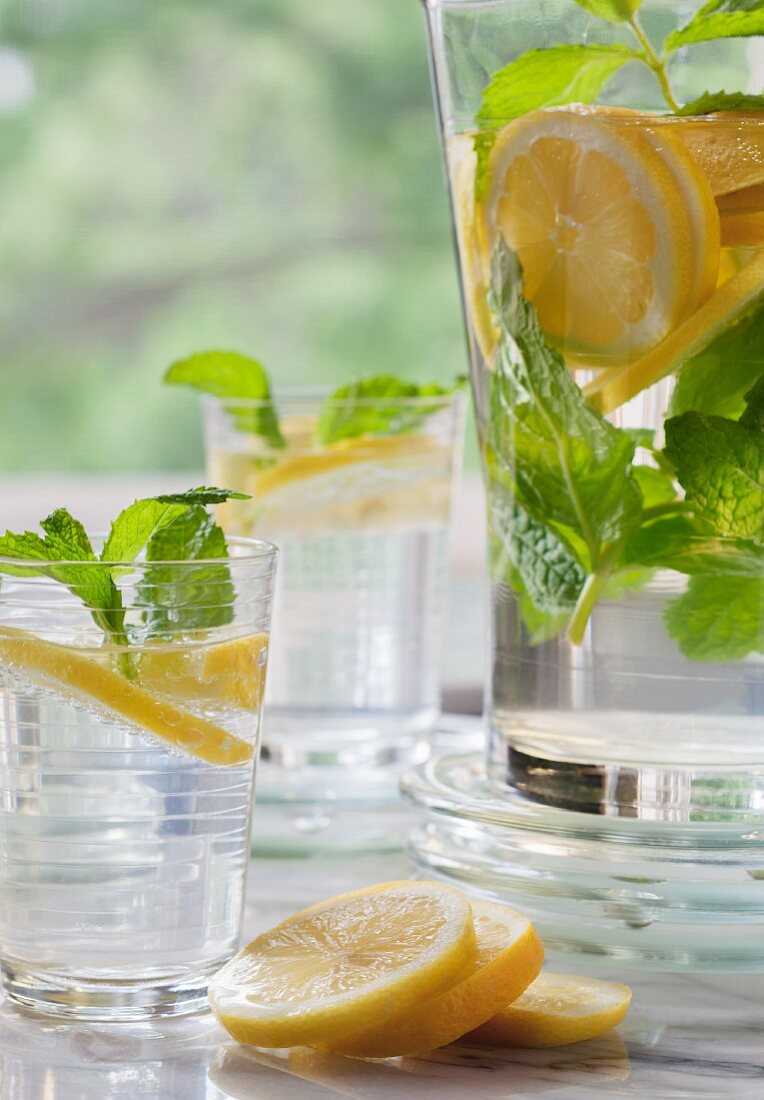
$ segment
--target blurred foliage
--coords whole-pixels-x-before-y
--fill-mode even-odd
[[[234,347],[263,359],[277,383],[341,381],[378,371],[446,383],[465,368],[465,349],[429,87],[420,5],[414,0],[97,0],[4,0],[0,19],[0,470],[180,468],[202,464],[197,399],[159,385],[162,370],[172,359],[205,347]]]

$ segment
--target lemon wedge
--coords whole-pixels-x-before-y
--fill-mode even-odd
[[[359,463],[385,462],[396,459],[432,452],[437,446],[425,436],[364,436],[338,441],[322,449],[286,457],[273,466],[254,474],[251,483],[251,491],[256,500],[294,482],[320,476],[334,469]]]
[[[257,711],[261,704],[264,686],[268,637],[264,632],[218,643],[187,645],[177,643],[149,645],[140,651],[139,679],[142,686],[151,691],[176,698],[209,703],[230,704],[248,711]]]
[[[321,1049],[334,1053],[360,1057],[378,1058],[417,1053],[437,1048],[453,1041],[491,1016],[507,1003],[520,995],[539,973],[543,959],[543,947],[529,919],[510,907],[487,903],[472,903],[478,954],[471,973],[445,992],[425,1003],[421,1003],[374,1026],[322,1045]]]
[[[47,641],[21,629],[3,626],[0,630],[0,660],[7,662],[11,668],[63,693],[107,711],[117,720],[124,720],[197,758],[216,765],[233,765],[246,763],[254,757],[254,746],[211,722],[192,713],[130,681],[104,664],[69,647]]]
[[[667,336],[714,289],[719,259],[719,221],[710,187],[690,156],[668,133],[658,135],[624,117],[625,112],[575,107],[531,112],[500,130],[489,159],[490,186],[483,213],[487,251],[500,233],[518,256],[523,268],[526,297],[535,305],[543,331],[574,357],[605,364],[625,363],[641,356]]]
[[[456,983],[473,968],[476,951],[475,933],[470,905],[460,891],[437,882],[391,882],[342,895],[307,908],[259,936],[217,973],[209,987],[211,1010],[234,1038],[249,1044],[279,1047],[326,1042],[362,1028],[380,1025],[392,1008],[403,1012],[431,998]]]
[[[584,394],[591,404],[602,412],[607,413],[622,405],[646,388],[680,367],[687,360],[698,354],[718,336],[764,299],[764,255],[759,255],[730,278],[693,314],[658,346],[636,361],[617,370],[603,369],[593,381],[584,387]]]
[[[492,1018],[465,1036],[465,1041],[488,1045],[538,1048],[561,1046],[593,1038],[622,1022],[628,1010],[632,994],[629,986],[588,978],[544,972],[515,1000]]]

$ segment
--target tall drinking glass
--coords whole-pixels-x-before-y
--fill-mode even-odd
[[[444,606],[449,508],[463,432],[464,400],[460,393],[401,399],[332,399],[319,389],[277,392],[276,399],[285,446],[275,451],[263,437],[242,429],[242,408],[251,412],[259,403],[204,397],[207,474],[250,495],[249,500],[228,502],[219,509],[219,518],[227,532],[273,539],[281,553],[274,612],[275,643],[271,655],[265,705],[263,777],[275,801],[286,799],[297,826],[312,836],[331,824],[331,804],[395,796],[401,769],[422,757],[440,709],[439,665]],[[318,418],[331,419],[337,441],[325,444],[316,441]],[[344,434],[342,425],[357,425],[360,416],[367,427],[363,434]]]
[[[754,21],[727,23],[714,6],[658,0],[426,0],[433,77],[451,197],[489,509],[492,633],[488,694],[487,786],[481,792],[507,827],[502,846],[483,852],[484,883],[527,896],[558,944],[697,965],[764,963],[764,899],[756,889],[764,814],[764,120],[758,99],[723,95],[722,88],[760,89],[763,57]],[[479,789],[451,773],[446,783],[454,814]],[[475,843],[465,835],[450,865],[475,868]],[[446,873],[448,858],[422,837],[422,860]]]
[[[0,961],[4,991],[13,1002],[45,1012],[84,1019],[122,1020],[199,1011],[205,1007],[207,978],[236,951],[242,914],[255,764],[276,552],[268,543],[231,538],[228,557],[190,562],[113,563],[109,568],[120,591],[125,625],[132,638],[143,637],[150,622],[152,640],[132,645],[109,645],[82,600],[59,580],[73,563],[4,561],[0,603]],[[107,566],[99,562],[76,562],[79,589],[85,594]]]

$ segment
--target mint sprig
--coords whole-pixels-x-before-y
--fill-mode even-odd
[[[280,430],[277,412],[273,403],[268,375],[260,362],[234,351],[211,350],[194,354],[171,365],[165,373],[164,381],[169,384],[187,385],[199,391],[232,401],[231,410],[236,426],[241,430],[263,437],[271,448],[283,448],[287,444]],[[237,398],[259,403],[255,406],[247,405],[236,406],[233,402]]]
[[[665,624],[686,657],[699,660],[734,660],[761,646],[764,588],[764,380],[749,389],[740,421],[688,412],[668,420],[666,452],[655,452],[650,433],[619,430],[586,405],[559,352],[545,343],[533,305],[523,298],[521,267],[502,239],[494,251],[492,299],[501,341],[491,384],[490,425],[485,458],[491,485],[493,575],[511,586],[532,642],[544,640],[565,629],[571,641],[580,641],[591,612],[601,598],[615,599],[645,584],[655,569],[671,569],[691,577],[686,593],[666,606]],[[635,444],[651,452],[656,466],[633,466]],[[726,600],[726,608],[718,629],[708,626]],[[684,500],[677,491],[676,478],[687,492]]]
[[[317,441],[324,445],[363,435],[394,435],[416,430],[423,421],[440,407],[440,401],[426,402],[426,398],[442,398],[461,386],[465,380],[461,378],[452,388],[445,388],[435,383],[421,384],[403,381],[393,376],[381,375],[348,384],[339,388],[325,399],[319,414],[316,430]],[[415,404],[406,403],[412,399],[423,399]]]
[[[41,521],[42,536],[34,532],[10,533],[0,536],[0,559],[0,573],[19,576],[44,575],[64,585],[83,603],[110,643],[118,648],[117,662],[124,675],[134,680],[136,671],[133,655],[126,650],[129,645],[159,634],[230,622],[234,594],[227,565],[206,566],[210,573],[187,571],[184,576],[184,588],[181,613],[172,617],[167,610],[172,606],[168,586],[171,567],[166,567],[160,584],[152,570],[145,570],[139,583],[138,606],[144,606],[143,624],[137,628],[126,625],[126,611],[116,579],[142,557],[149,561],[180,561],[227,557],[225,537],[203,505],[244,495],[216,488],[201,487],[184,493],[137,500],[122,511],[114,521],[98,557],[83,525],[62,507]],[[183,538],[176,537],[182,527]]]
[[[764,0],[709,0],[685,26],[671,33],[664,42],[664,53],[669,54],[684,46],[706,41],[734,37],[746,37],[764,34]]]
[[[668,35],[660,48],[655,47],[639,21],[638,12],[642,0],[574,0],[578,5],[605,22],[627,26],[634,39],[634,44],[619,43],[562,45],[527,51],[495,73],[484,90],[476,118],[478,131],[474,138],[476,156],[475,195],[479,200],[486,192],[490,152],[497,132],[507,122],[533,110],[573,103],[592,103],[625,63],[632,61],[645,65],[653,72],[669,110],[676,115],[701,114],[713,111],[763,109],[764,98],[741,93],[707,92],[692,103],[682,106],[677,99],[669,78],[668,63],[672,54],[681,47],[711,40],[764,34],[764,0],[712,0],[704,5],[686,25]]]

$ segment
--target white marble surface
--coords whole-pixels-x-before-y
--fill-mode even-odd
[[[764,976],[724,978],[632,974],[611,969],[611,975],[634,986],[634,1004],[625,1025],[597,1040],[551,1051],[492,1051],[454,1046],[423,1057],[365,1063],[304,1050],[265,1052],[239,1047],[207,1016],[142,1025],[78,1025],[45,1021],[24,1015],[0,1002],[0,1100],[330,1100],[331,1096],[372,1100],[519,1100],[544,1095],[566,1100],[616,1100],[620,1097],[758,1099],[764,1097]],[[299,907],[344,889],[409,874],[404,858],[378,857],[338,861],[255,861],[251,868],[245,934],[250,936]]]

